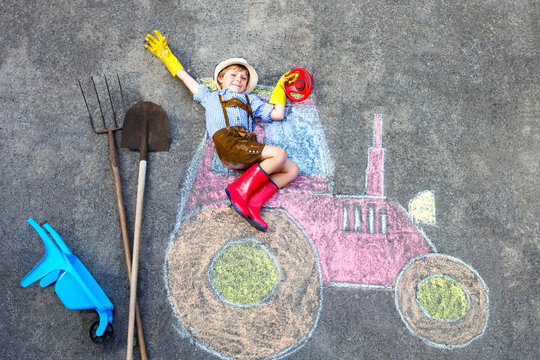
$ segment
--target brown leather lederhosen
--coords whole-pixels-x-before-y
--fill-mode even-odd
[[[261,154],[264,144],[258,143],[255,133],[248,131],[244,126],[230,126],[226,107],[237,106],[248,113],[248,122],[250,117],[254,121],[253,115],[248,96],[246,95],[246,103],[239,99],[233,97],[229,100],[225,101],[223,95],[219,95],[221,104],[225,119],[226,127],[215,132],[213,136],[213,140],[215,144],[216,151],[220,159],[225,166],[231,169],[237,170],[244,169],[252,165],[261,161]]]

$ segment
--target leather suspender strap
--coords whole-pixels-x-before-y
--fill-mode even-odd
[[[227,112],[226,111],[226,107],[236,106],[247,112],[248,116],[251,117],[252,121],[254,121],[254,119],[252,111],[250,104],[249,97],[245,95],[247,104],[245,103],[241,100],[233,97],[229,100],[225,101],[223,95],[219,95],[220,101],[224,115],[225,121],[227,128],[230,128],[230,124],[228,118]]]
[[[219,95],[220,101],[222,108],[225,120],[226,126],[228,128],[230,128],[230,126],[226,109],[226,103],[223,95]]]
[[[248,114],[251,118],[254,123],[254,119],[252,111],[250,104],[249,98],[246,94],[245,96],[246,98],[247,110],[248,108],[247,112]]]

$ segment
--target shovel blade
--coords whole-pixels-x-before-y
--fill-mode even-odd
[[[167,115],[162,107],[151,102],[146,101],[139,102],[130,107],[126,113],[122,129],[121,142],[121,147],[139,151],[143,150],[146,144],[148,151],[168,151],[169,147],[169,123]]]

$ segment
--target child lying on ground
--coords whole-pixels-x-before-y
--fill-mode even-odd
[[[279,147],[258,143],[253,130],[255,116],[265,121],[280,120],[284,118],[286,98],[284,85],[295,81],[299,74],[284,75],[280,78],[272,94],[269,104],[264,102],[255,95],[250,94],[257,84],[258,76],[254,68],[241,58],[232,58],[219,63],[215,68],[214,77],[218,90],[213,92],[190,76],[170,50],[165,38],[155,29],[155,36],[148,34],[146,48],[163,61],[172,75],[179,78],[192,93],[194,97],[205,109],[206,126],[209,137],[213,140],[219,158],[227,168],[235,170],[247,169],[239,178],[228,186],[225,191],[234,209],[257,229],[265,231],[269,228],[260,215],[261,206],[281,188],[295,179],[299,171],[298,165],[289,159],[285,150]]]

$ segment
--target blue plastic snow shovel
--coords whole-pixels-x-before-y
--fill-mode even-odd
[[[90,337],[96,344],[107,343],[113,336],[112,322],[114,306],[99,285],[79,259],[72,253],[57,232],[48,224],[44,224],[43,228],[31,217],[28,222],[38,233],[43,241],[46,251],[44,257],[20,282],[22,287],[26,287],[41,279],[39,284],[43,288],[48,286],[55,282],[55,293],[68,310],[74,310],[95,309],[99,316],[99,321],[93,324],[90,329]],[[50,232],[51,238],[44,229]]]

